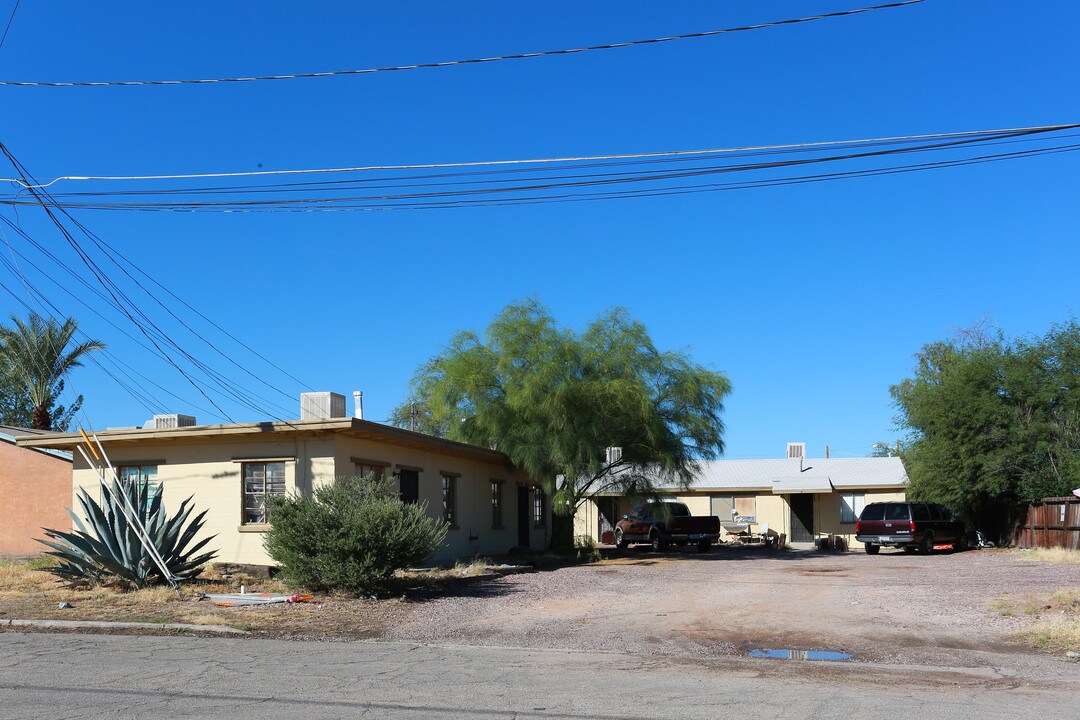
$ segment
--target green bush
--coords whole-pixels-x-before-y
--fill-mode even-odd
[[[271,528],[264,539],[267,552],[280,566],[280,575],[288,584],[312,590],[340,590],[358,594],[366,594],[385,589],[395,570],[407,568],[424,560],[443,544],[448,529],[444,523],[426,516],[426,506],[402,503],[391,482],[368,477],[339,478],[336,482],[316,488],[313,497],[274,498],[271,507]]]

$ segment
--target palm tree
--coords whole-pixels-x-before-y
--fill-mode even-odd
[[[11,385],[25,391],[33,404],[32,425],[36,429],[51,430],[53,419],[50,406],[58,390],[58,385],[70,370],[81,365],[81,358],[92,351],[105,349],[104,343],[91,339],[68,348],[78,327],[78,322],[69,316],[61,326],[56,320],[31,312],[27,321],[12,315],[13,327],[0,326],[0,370],[10,379]]]

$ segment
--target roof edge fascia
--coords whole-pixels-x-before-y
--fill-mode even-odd
[[[114,442],[144,442],[156,440],[203,439],[254,436],[265,434],[316,434],[321,432],[366,433],[401,442],[481,456],[493,461],[508,463],[510,459],[503,453],[491,449],[354,418],[333,418],[329,419],[202,425],[161,429],[130,429],[104,430],[93,433],[102,444]],[[83,442],[80,433],[50,433],[39,435],[15,438],[15,445],[31,448],[73,448]]]

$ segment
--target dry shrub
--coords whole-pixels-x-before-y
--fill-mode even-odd
[[[1012,639],[1047,652],[1080,651],[1080,588],[1066,588],[1047,594],[1002,595],[990,601],[987,607],[1003,616],[1028,618],[1028,625],[1010,635]]]
[[[1034,548],[1032,549],[1017,549],[1008,551],[1020,559],[1061,564],[1080,565],[1080,550],[1073,550],[1062,548]]]

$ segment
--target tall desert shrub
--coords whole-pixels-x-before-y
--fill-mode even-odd
[[[297,496],[274,499],[271,511],[271,528],[264,539],[267,552],[280,566],[280,575],[288,584],[312,590],[337,590],[358,594],[377,592],[386,588],[394,572],[420,563],[443,545],[447,530],[445,523],[427,516],[425,505],[403,503],[389,481],[366,476],[346,478],[316,488],[312,497]]]

